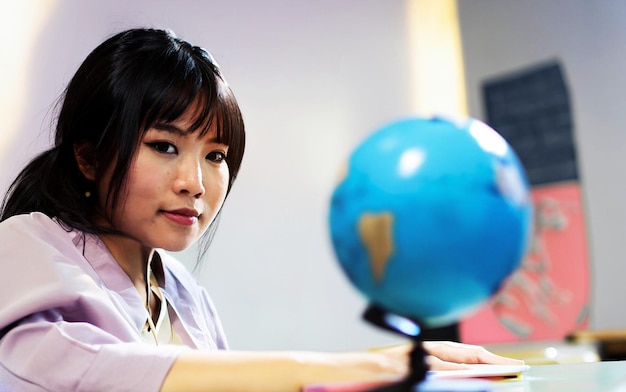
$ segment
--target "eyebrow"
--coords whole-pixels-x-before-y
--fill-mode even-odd
[[[161,122],[156,122],[152,127],[158,131],[162,131],[181,136],[185,136],[189,135],[193,133],[193,131],[185,130],[175,125],[176,124]],[[218,139],[215,135],[209,139],[210,142],[221,143]]]
[[[177,126],[173,124],[169,123],[158,122],[153,125],[154,128],[160,131],[163,131],[183,136],[189,134],[190,132],[184,130]]]

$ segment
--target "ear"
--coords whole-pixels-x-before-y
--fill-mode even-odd
[[[74,149],[74,155],[79,169],[85,178],[92,181],[95,181],[95,177],[96,171],[95,163],[93,159],[93,144],[90,142],[79,142],[74,144],[73,151]]]

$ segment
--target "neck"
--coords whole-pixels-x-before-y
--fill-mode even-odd
[[[101,235],[100,237],[115,260],[137,288],[144,288],[146,284],[147,274],[149,264],[152,259],[154,252],[154,248],[148,248],[139,244],[135,240],[117,235]]]

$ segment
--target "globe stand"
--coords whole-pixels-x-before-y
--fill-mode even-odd
[[[409,355],[409,374],[403,379],[395,383],[371,389],[370,392],[408,392],[413,391],[415,386],[426,378],[426,375],[429,368],[426,362],[426,358],[427,354],[423,346],[422,340],[420,337],[421,329],[419,323],[412,319],[392,313],[377,305],[370,303],[362,316],[365,320],[376,326],[402,335],[409,338],[413,344],[413,348]]]

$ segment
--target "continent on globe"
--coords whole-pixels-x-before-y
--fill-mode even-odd
[[[372,273],[376,281],[381,281],[384,274],[386,265],[393,252],[394,247],[392,234],[393,216],[390,212],[384,212],[379,214],[373,214],[367,213],[362,215],[358,223],[358,231],[361,239],[368,252],[371,265]]]

